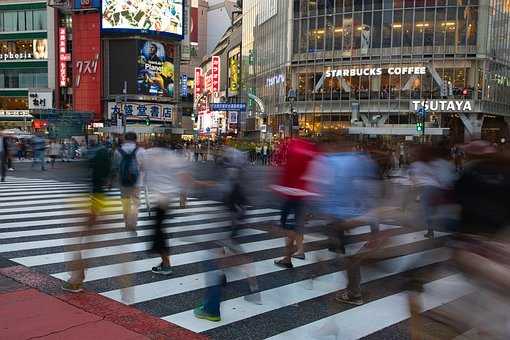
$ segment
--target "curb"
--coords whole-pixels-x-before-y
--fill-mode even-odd
[[[135,308],[127,306],[93,292],[86,291],[82,293],[68,293],[61,290],[61,281],[45,274],[32,271],[26,267],[19,265],[8,267],[0,268],[0,274],[17,282],[27,287],[36,289],[44,293],[91,314],[95,315],[120,326],[126,329],[144,336],[150,339],[163,339],[204,340],[208,337],[193,332],[150,315]]]

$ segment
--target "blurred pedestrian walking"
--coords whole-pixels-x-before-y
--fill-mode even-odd
[[[79,248],[75,253],[75,258],[70,264],[71,278],[63,284],[62,289],[74,293],[81,292],[83,289],[82,285],[85,279],[85,271],[88,266],[81,253],[84,248],[84,244],[87,237],[91,236],[99,216],[105,213],[105,209],[109,199],[105,192],[110,185],[112,165],[111,155],[105,147],[101,145],[96,145],[93,140],[88,153],[89,157],[89,163],[91,171],[91,181],[90,210],[87,224],[82,232],[81,241]]]
[[[1,182],[5,182],[7,169],[7,162],[9,149],[7,136],[1,132],[0,133],[0,178]]]
[[[280,224],[286,235],[286,242],[285,255],[283,259],[275,261],[275,264],[284,268],[293,268],[291,257],[301,259],[305,258],[303,246],[303,231],[305,219],[306,200],[315,195],[310,190],[310,183],[304,178],[308,171],[312,160],[318,155],[318,151],[313,143],[307,141],[302,139],[293,139],[285,146],[286,150],[286,162],[282,167],[279,181],[276,185],[272,185],[272,189],[280,195],[283,199]],[[294,224],[289,221],[289,214],[294,214]]]
[[[48,150],[48,155],[50,159],[50,163],[52,168],[56,167],[55,166],[56,159],[61,155],[61,148],[60,144],[55,141],[51,141]]]
[[[355,144],[348,140],[338,140],[334,138],[320,145],[325,153],[314,161],[306,178],[313,184],[314,189],[319,194],[316,206],[321,215],[325,217],[328,222],[328,231],[330,242],[330,250],[347,255],[346,246],[350,238],[345,234],[348,230],[365,225],[370,225],[371,238],[375,239],[379,231],[379,221],[376,214],[371,213],[378,205],[381,192],[380,188],[381,180],[377,165],[367,153],[360,151],[353,151]],[[341,302],[356,305],[364,304],[361,289],[361,274],[360,267],[365,255],[365,250],[374,246],[374,242],[368,242],[365,248],[354,254],[349,254],[345,261],[348,280],[347,289],[339,294],[336,299]]]
[[[137,145],[137,135],[132,132],[127,132],[124,137],[124,141],[119,149],[117,149],[114,156],[115,173],[118,174],[118,182],[120,187],[123,211],[126,228],[131,231],[135,231],[138,221],[138,216],[140,201],[140,188],[142,184],[142,177],[140,164],[144,150]]]
[[[190,180],[189,174],[186,170],[186,160],[174,150],[170,149],[165,140],[157,138],[154,142],[154,147],[147,149],[144,153],[140,155],[140,165],[151,200],[155,200],[156,214],[156,222],[154,226],[154,231],[151,250],[161,256],[161,263],[151,269],[154,274],[171,275],[172,271],[170,256],[169,242],[164,231],[164,222],[169,210],[169,202],[178,199],[183,188]]]
[[[34,136],[31,141],[32,150],[33,156],[32,168],[38,163],[40,163],[42,172],[46,170],[45,165],[45,161],[46,143],[45,139],[42,137],[42,133],[38,131]]]

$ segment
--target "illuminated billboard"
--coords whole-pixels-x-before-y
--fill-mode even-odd
[[[102,0],[102,29],[106,31],[125,31],[130,32],[134,31],[144,33],[158,33],[171,35],[182,39],[183,35],[183,0]]]
[[[137,94],[157,96],[173,97],[175,93],[175,84],[174,51],[172,45],[165,45],[159,42],[153,41],[139,41],[138,67],[137,90]]]

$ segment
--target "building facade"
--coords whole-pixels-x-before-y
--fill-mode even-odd
[[[245,53],[245,64],[256,69],[250,83],[255,86],[257,96],[262,98],[273,131],[286,127],[291,109],[298,113],[300,134],[314,135],[347,129],[354,134],[409,136],[416,134],[417,113],[423,106],[426,110],[426,134],[437,135],[464,133],[470,138],[480,138],[482,126],[501,134],[506,133],[505,119],[510,109],[510,90],[508,79],[510,68],[509,36],[510,4],[507,0],[365,0],[361,1],[341,0],[298,0],[279,3],[276,7],[266,0],[253,1],[254,11],[247,8],[245,14],[256,18],[248,26],[246,32],[253,30],[250,52],[254,57],[252,61]],[[274,66],[268,44],[275,45],[281,59]],[[280,30],[279,37],[270,38],[263,32]],[[284,43],[277,41],[282,37],[288,38]]]
[[[52,8],[47,7],[46,1],[22,1],[10,0],[0,2],[0,130],[6,128],[13,128],[28,129],[32,121],[31,109],[48,109],[54,107],[53,92],[55,88],[55,18]]]

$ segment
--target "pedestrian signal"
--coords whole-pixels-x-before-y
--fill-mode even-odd
[[[418,122],[420,123],[416,123],[416,131],[419,132],[423,132],[424,125],[422,124],[424,123]]]

